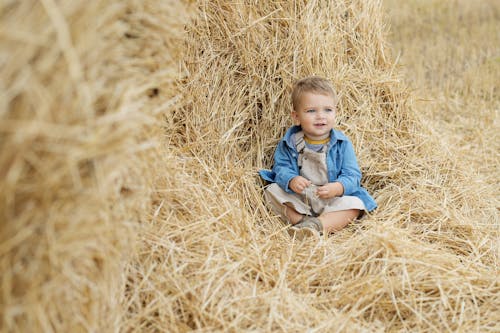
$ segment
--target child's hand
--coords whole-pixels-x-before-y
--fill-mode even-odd
[[[343,185],[339,182],[335,182],[333,183],[329,183],[318,188],[316,193],[319,198],[326,199],[342,196],[342,195],[344,191]]]
[[[289,186],[291,190],[298,194],[301,194],[303,190],[311,184],[311,181],[301,176],[296,176],[290,181]]]

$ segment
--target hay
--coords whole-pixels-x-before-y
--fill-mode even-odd
[[[391,37],[395,48],[400,53],[406,80],[416,89],[415,94],[422,98],[415,106],[419,114],[424,114],[428,126],[434,129],[451,152],[460,157],[460,161],[468,166],[476,179],[483,181],[482,188],[489,184],[493,187],[485,197],[498,197],[497,181],[500,177],[500,172],[498,168],[500,144],[497,116],[500,105],[497,91],[499,86],[497,77],[500,70],[499,52],[500,36],[498,30],[500,6],[496,1],[487,0],[476,3],[460,0],[446,3],[434,0],[427,0],[420,3],[400,5],[390,1],[386,4],[390,13],[392,29]],[[498,207],[498,202],[486,205],[491,208]],[[411,17],[414,22],[410,28],[407,23]],[[414,11],[418,11],[421,15],[415,16]]]
[[[124,278],[122,272],[131,252],[137,226],[149,209],[154,175],[154,147],[158,147],[161,137],[160,116],[172,95],[172,83],[176,74],[174,60],[177,52],[172,44],[182,33],[182,20],[168,16],[172,5],[165,2],[162,8],[153,3],[132,1],[110,4],[106,1],[59,2],[46,0],[42,1],[3,2],[0,6],[1,101],[0,144],[0,212],[2,221],[0,235],[1,304],[0,331],[56,331],[60,332],[89,331],[116,331],[121,325]],[[162,36],[143,37],[142,25],[169,32]],[[166,44],[170,46],[162,54],[155,54],[150,51]],[[155,90],[161,90],[161,97],[151,104]],[[157,73],[159,63],[167,64],[169,68]],[[162,21],[170,21],[168,29],[162,26]],[[155,15],[146,15],[154,10]]]
[[[160,182],[157,215],[131,273],[131,327],[151,328],[171,327],[212,330],[302,331],[313,327],[323,331],[349,329],[353,331],[495,329],[498,301],[496,221],[480,225],[475,218],[480,212],[481,188],[464,186],[470,177],[414,113],[410,96],[394,70],[386,48],[379,3],[355,3],[319,4],[228,4],[218,1],[201,4],[197,17],[188,28],[187,48],[184,54],[186,76],[181,83],[184,97],[168,122],[169,163],[167,169],[173,172]],[[289,88],[296,78],[314,73],[330,77],[342,96],[339,126],[353,138],[365,175],[365,184],[377,197],[381,209],[362,223],[318,244],[290,242],[277,218],[270,218],[260,198],[261,190],[254,171],[263,166],[269,166],[274,145],[289,123]]]
[[[98,1],[63,5],[47,0],[39,4],[4,4],[2,10],[2,78],[1,177],[3,226],[1,230],[2,300],[0,326],[8,331],[304,331],[497,331],[500,318],[498,220],[487,184],[479,186],[469,171],[417,113],[412,96],[398,73],[388,49],[381,5],[378,1],[228,3],[220,0],[191,4],[128,1],[113,5]],[[341,96],[338,127],[352,138],[364,175],[363,183],[376,198],[380,209],[362,221],[318,243],[291,241],[279,220],[264,206],[257,169],[270,166],[274,146],[289,124],[290,86],[296,78],[316,73],[330,78]],[[29,21],[29,30],[18,28]]]

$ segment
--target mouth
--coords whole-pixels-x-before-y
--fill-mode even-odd
[[[317,127],[321,127],[326,126],[326,123],[315,123],[314,126]]]

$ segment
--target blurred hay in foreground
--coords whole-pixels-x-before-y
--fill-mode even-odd
[[[497,213],[485,212],[483,189],[472,183],[468,172],[415,113],[412,98],[396,72],[386,44],[381,4],[377,1],[328,1],[265,3],[198,2],[193,8],[176,2],[130,1],[112,5],[102,2],[59,4],[46,0],[39,4],[5,4],[2,19],[2,105],[1,141],[2,205],[1,253],[2,275],[1,327],[9,331],[35,330],[58,331],[303,331],[314,328],[319,331],[499,331],[498,224]],[[339,125],[352,139],[365,176],[363,182],[379,202],[379,209],[366,219],[319,243],[292,241],[283,230],[284,226],[263,205],[257,169],[270,166],[274,146],[289,124],[289,89],[296,78],[315,73],[330,78],[341,95]],[[19,29],[24,19],[31,23],[31,31]],[[46,40],[33,37],[35,31],[45,31]],[[184,44],[179,42],[186,22]]]
[[[4,1],[0,6],[0,205],[1,223],[0,236],[1,293],[0,308],[0,330],[30,332],[116,331],[122,326],[124,282],[123,268],[134,250],[133,244],[139,224],[149,210],[160,140],[162,112],[168,107],[167,100],[173,97],[172,82],[177,77],[175,41],[183,34],[182,6],[174,2],[128,1],[112,4],[106,1],[59,1],[45,0],[41,1]],[[146,34],[150,28],[155,34]]]

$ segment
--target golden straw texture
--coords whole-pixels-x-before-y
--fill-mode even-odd
[[[0,6],[0,212],[1,216],[0,241],[1,301],[0,331],[36,332],[117,331],[121,326],[123,289],[125,284],[123,270],[132,253],[136,230],[149,211],[155,172],[155,158],[162,136],[161,130],[162,114],[175,94],[172,87],[177,74],[175,60],[179,51],[176,47],[183,30],[182,4],[164,2],[162,9],[154,2],[128,1],[112,4],[106,1],[3,1]],[[164,50],[160,53],[155,51],[159,46]],[[159,71],[160,64],[167,67]],[[175,16],[170,11],[176,7]],[[162,99],[156,97],[162,91]]]
[[[120,1],[44,1],[6,2],[0,6],[1,97],[0,154],[1,207],[0,252],[1,278],[0,327],[1,331],[246,332],[436,332],[457,331],[494,332],[500,330],[499,225],[493,177],[475,174],[438,130],[423,115],[388,45],[386,20],[380,0],[305,1]],[[378,210],[336,234],[317,241],[290,239],[282,222],[265,206],[257,170],[271,167],[274,147],[290,123],[290,88],[295,80],[312,73],[330,78],[340,97],[337,126],[351,138],[364,176],[362,182],[379,204]],[[482,157],[487,164],[495,158]]]

